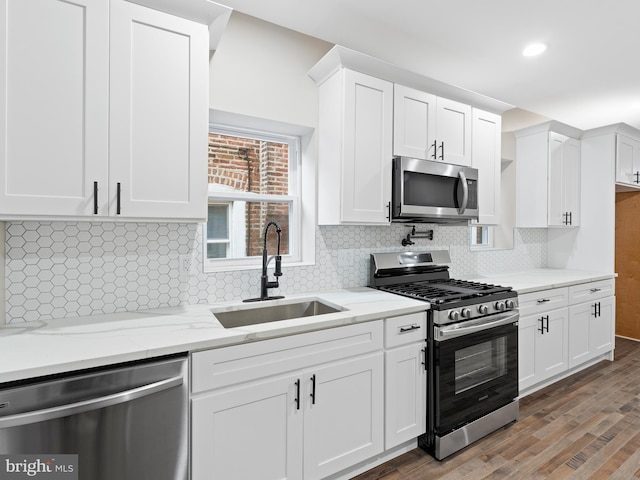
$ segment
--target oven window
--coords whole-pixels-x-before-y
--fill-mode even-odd
[[[507,370],[507,348],[506,337],[501,337],[496,339],[490,340],[455,351],[455,394],[459,394],[468,390],[474,388],[503,376]]]

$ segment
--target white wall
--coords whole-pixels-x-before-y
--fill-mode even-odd
[[[235,113],[294,124],[315,127],[318,119],[318,94],[316,85],[307,74],[308,70],[334,45],[239,13],[233,12],[216,51],[210,62],[210,108]]]

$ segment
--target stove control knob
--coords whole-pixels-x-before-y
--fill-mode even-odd
[[[494,308],[498,311],[501,311],[505,310],[505,302],[495,302]]]
[[[505,305],[507,309],[511,309],[515,308],[515,302],[512,300],[506,300],[505,303]]]
[[[457,321],[460,319],[460,312],[453,310],[451,310],[448,316],[450,320]]]
[[[488,312],[488,306],[483,304],[482,304],[477,307],[478,314],[479,313],[485,316]]]
[[[470,309],[466,308],[464,308],[461,310],[461,314],[462,318],[469,318],[471,317],[471,313]]]

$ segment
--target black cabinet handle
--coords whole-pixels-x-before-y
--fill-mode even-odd
[[[424,354],[424,360],[420,363],[424,366],[424,370],[427,371],[427,347],[425,346],[422,350],[423,356]]]
[[[316,399],[316,376],[314,373],[311,378],[312,388],[310,396],[311,396],[312,401],[312,405],[315,405]]]
[[[568,212],[569,220],[569,225],[572,225],[572,212]]]
[[[633,174],[636,178],[635,177],[634,183],[639,184],[640,182],[640,171],[638,171]]]
[[[98,182],[93,181],[93,189],[94,207],[94,215],[98,215]]]
[[[549,333],[549,317],[547,314],[546,319],[546,332]]]
[[[540,323],[540,327],[539,325],[538,331],[542,334],[544,334],[544,317],[540,317],[538,320]]]
[[[445,156],[444,149],[444,142],[441,142],[441,154],[439,158],[442,160],[444,160],[444,154]]]
[[[388,202],[387,207],[388,212],[387,215],[386,219],[390,221],[391,221],[391,202]]]
[[[601,305],[599,301],[598,303],[598,317],[602,316],[601,315]]]
[[[539,299],[535,302],[537,302],[537,304],[541,304],[545,303],[550,302],[550,299],[544,298],[543,299]]]
[[[420,329],[420,326],[415,324],[407,327],[400,327],[399,332],[400,333],[405,333]]]
[[[432,146],[433,151],[432,158],[432,159],[436,160],[437,158],[437,143],[435,139]]]
[[[296,410],[300,410],[300,379],[297,379],[295,383],[296,387],[296,396],[295,400],[296,406]]]
[[[119,181],[117,184],[117,194],[116,213],[118,215],[120,215],[121,211],[121,184]]]

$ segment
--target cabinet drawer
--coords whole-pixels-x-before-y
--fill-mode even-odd
[[[315,365],[383,349],[383,329],[382,320],[370,322],[245,344],[192,353],[192,392],[196,393],[305,368]]]
[[[385,348],[390,348],[415,342],[426,340],[426,311],[412,314],[388,318],[385,321]]]
[[[569,287],[569,303],[573,305],[614,295],[614,280],[611,279],[586,283]]]
[[[534,315],[538,313],[564,307],[568,305],[568,288],[558,288],[523,294],[518,296],[519,307],[520,315]]]

